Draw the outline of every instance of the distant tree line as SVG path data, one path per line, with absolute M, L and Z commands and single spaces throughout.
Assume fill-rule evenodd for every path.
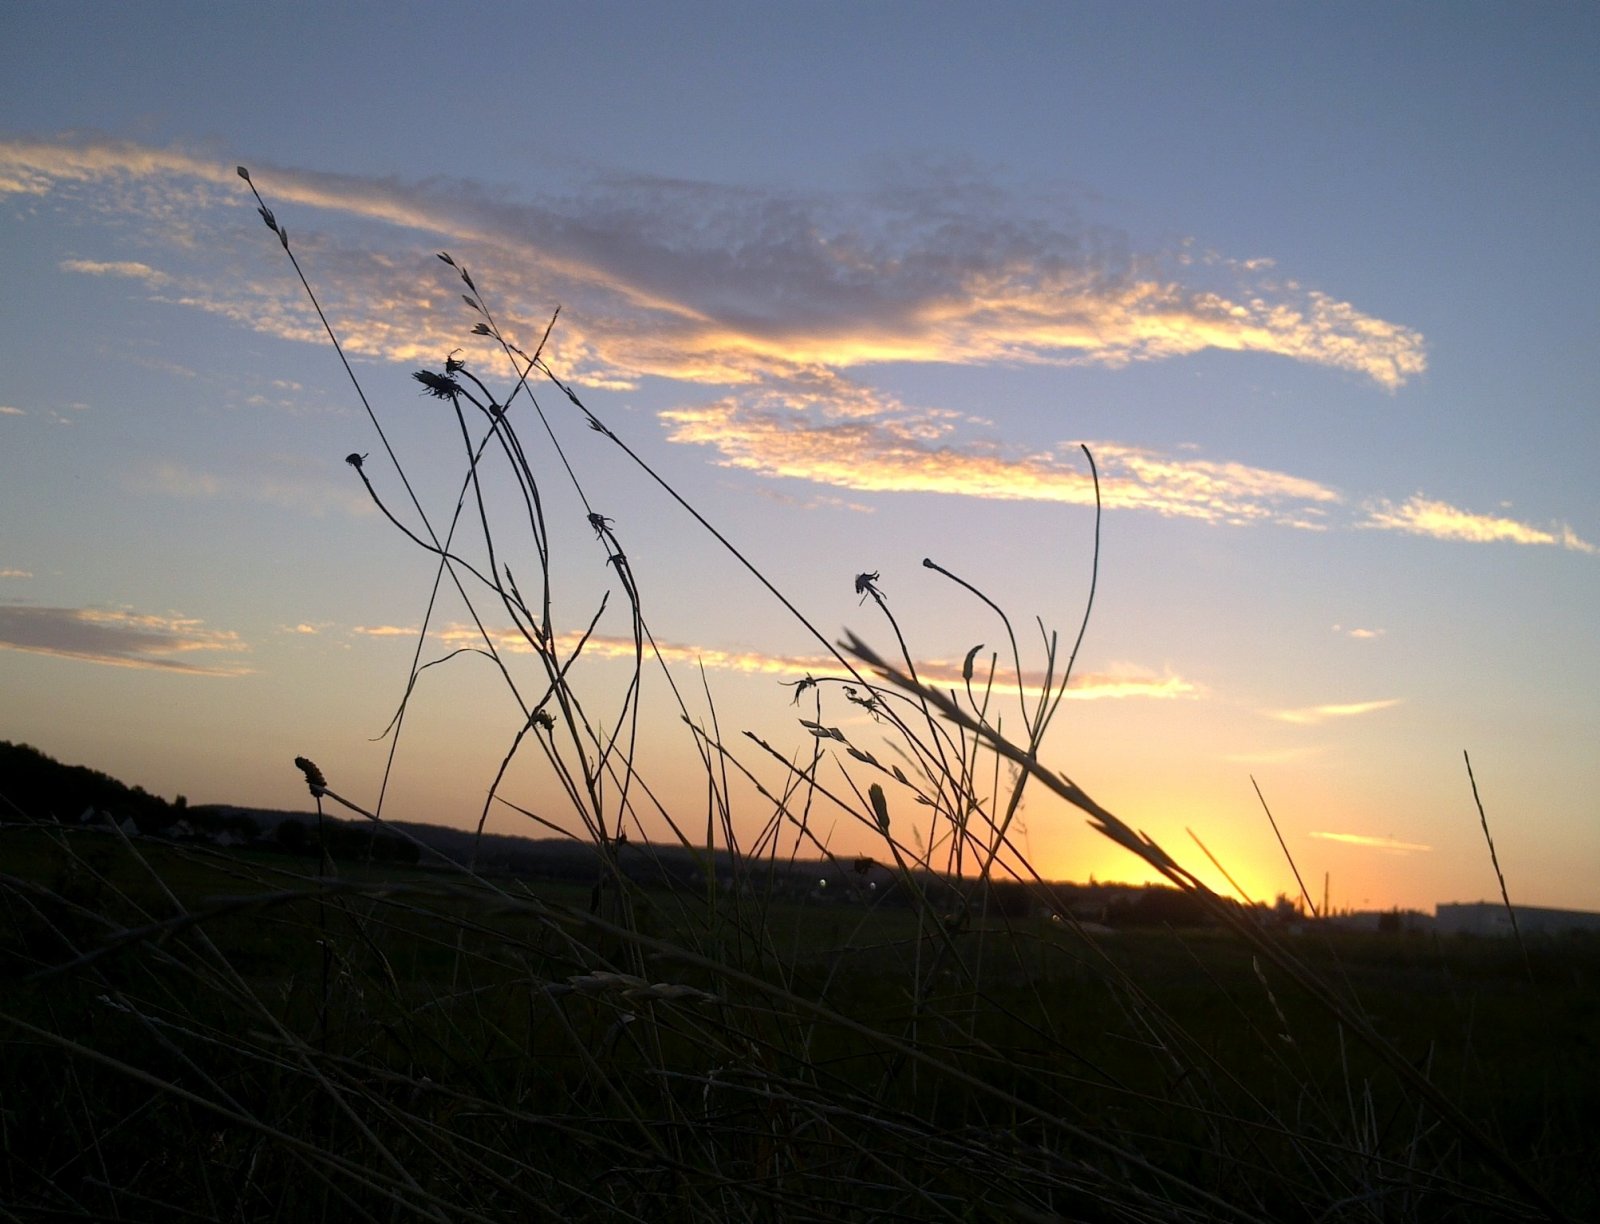
M 86 767 L 63 764 L 29 745 L 0 741 L 0 818 L 75 823 L 85 810 L 106 813 L 119 821 L 132 818 L 141 832 L 157 833 L 184 816 L 187 804 L 181 795 L 172 803 L 137 786 L 130 787 L 106 774 Z
M 17 819 L 75 825 L 88 813 L 97 824 L 109 820 L 120 825 L 131 818 L 137 831 L 145 835 L 170 835 L 181 821 L 197 834 L 229 834 L 244 842 L 260 836 L 261 824 L 246 812 L 222 808 L 192 807 L 181 793 L 170 802 L 138 785 L 130 786 L 102 772 L 83 766 L 64 764 L 30 745 L 0 741 L 0 819 Z
M 130 818 L 142 835 L 171 835 L 180 820 L 200 836 L 228 833 L 242 841 L 262 841 L 289 855 L 400 864 L 450 860 L 526 878 L 594 883 L 602 872 L 597 847 L 580 840 L 535 839 L 422 824 L 396 823 L 394 833 L 382 826 L 220 806 L 190 806 L 181 794 L 172 802 L 87 767 L 62 764 L 31 746 L 0 741 L 0 818 L 75 823 L 87 809 L 121 823 Z M 914 902 L 905 880 L 868 857 L 823 862 L 736 862 L 726 853 L 672 844 L 626 844 L 613 847 L 621 873 L 643 889 L 703 889 L 712 874 L 720 886 L 776 896 L 809 897 L 832 904 L 867 904 L 897 908 Z M 1016 881 L 991 881 L 985 893 L 978 883 L 919 872 L 914 887 L 956 922 L 988 917 L 1018 919 L 1054 915 L 1116 927 L 1190 927 L 1214 925 L 1215 918 L 1198 898 L 1170 887 L 1103 884 L 1052 884 L 1041 887 Z M 1295 916 L 1292 905 L 1281 897 L 1276 908 L 1258 907 L 1262 921 Z

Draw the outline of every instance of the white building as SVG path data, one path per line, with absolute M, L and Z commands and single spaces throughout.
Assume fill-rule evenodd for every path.
M 1504 905 L 1498 902 L 1476 902 L 1472 903 L 1441 903 L 1436 906 L 1436 929 L 1440 934 L 1510 935 L 1514 932 L 1511 919 Z M 1573 931 L 1600 931 L 1600 913 L 1532 907 L 1515 905 L 1516 929 L 1522 934 L 1557 934 Z

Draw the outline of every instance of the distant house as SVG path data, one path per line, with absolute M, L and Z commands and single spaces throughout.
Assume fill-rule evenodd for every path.
M 1498 935 L 1509 936 L 1514 932 L 1511 919 L 1504 905 L 1497 902 L 1475 902 L 1471 903 L 1441 903 L 1436 906 L 1436 929 L 1442 934 Z M 1516 905 L 1516 930 L 1523 934 L 1558 934 L 1574 931 L 1600 932 L 1600 913 L 1523 906 Z

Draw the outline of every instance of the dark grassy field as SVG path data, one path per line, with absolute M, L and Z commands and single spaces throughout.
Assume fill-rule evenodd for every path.
M 5 1155 L 0 1204 L 17 1219 L 1091 1219 L 1440 1220 L 1538 1217 L 1542 1210 L 1320 1006 L 1229 932 L 1148 930 L 1092 937 L 1048 918 L 936 927 L 914 909 L 636 890 L 630 895 L 572 885 L 471 878 L 411 867 L 323 866 L 268 852 L 209 851 L 14 825 L 2 831 L 6 1048 L 0 1095 Z M 1275 935 L 1462 1109 L 1550 1200 L 1541 1213 L 1600 1214 L 1590 1175 L 1600 1144 L 1600 941 L 1533 942 L 1533 981 L 1510 942 L 1311 934 Z

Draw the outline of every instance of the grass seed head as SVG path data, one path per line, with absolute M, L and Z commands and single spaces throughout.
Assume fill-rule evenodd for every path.
M 436 398 L 455 400 L 462 392 L 461 386 L 452 378 L 427 370 L 419 370 L 413 374 L 413 378 L 424 386 L 428 394 Z
M 294 763 L 302 772 L 312 795 L 319 796 L 325 792 L 327 788 L 326 779 L 319 767 L 311 760 L 303 756 L 298 756 L 294 759 Z

